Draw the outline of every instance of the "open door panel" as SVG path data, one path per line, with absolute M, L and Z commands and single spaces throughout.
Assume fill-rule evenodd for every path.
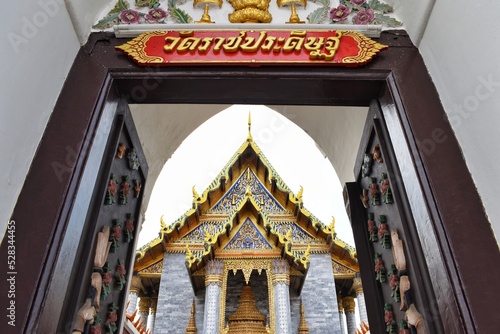
M 73 269 L 74 283 L 66 297 L 64 310 L 68 311 L 59 327 L 68 331 L 68 324 L 72 324 L 71 331 L 94 332 L 98 326 L 101 332 L 118 333 L 118 329 L 122 327 L 125 316 L 128 289 L 135 256 L 135 251 L 141 222 L 140 211 L 148 169 L 144 154 L 126 100 L 118 103 L 117 111 L 110 132 L 86 219 L 82 240 L 79 246 L 79 259 Z M 82 321 L 83 312 L 92 313 L 92 307 L 98 315 L 93 323 Z
M 371 333 L 398 333 L 405 329 L 412 333 L 424 333 L 442 333 L 439 316 L 432 307 L 434 298 L 429 275 L 415 226 L 404 184 L 399 172 L 398 159 L 392 148 L 391 139 L 385 126 L 384 119 L 377 102 L 373 102 L 370 107 L 355 165 L 354 171 L 356 182 L 346 184 L 344 190 L 345 205 L 352 225 L 361 273 Z M 414 322 L 412 315 L 417 316 L 419 322 L 417 327 L 409 325 Z

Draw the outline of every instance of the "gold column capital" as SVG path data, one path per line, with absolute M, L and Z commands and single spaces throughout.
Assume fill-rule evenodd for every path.
M 342 296 L 341 298 L 340 294 L 337 298 L 338 309 L 339 313 L 343 313 L 344 312 L 344 308 Z
M 353 283 L 352 288 L 355 292 L 356 296 L 360 295 L 358 294 L 363 294 L 363 289 L 362 282 L 360 277 L 354 277 L 353 279 Z
M 289 279 L 290 273 L 290 269 L 287 261 L 283 259 L 276 259 L 272 261 L 272 279 L 273 285 L 277 284 L 278 283 L 284 283 L 288 285 L 289 285 L 290 277 Z
M 205 267 L 205 286 L 207 286 L 213 284 L 221 285 L 222 283 L 224 272 L 224 262 L 218 259 L 214 260 L 210 260 Z
M 343 304 L 345 311 L 346 312 L 350 313 L 354 313 L 355 311 L 355 304 L 354 297 L 350 296 L 345 296 L 347 297 L 343 297 Z
M 273 285 L 275 285 L 279 283 L 285 283 L 285 284 L 289 285 L 289 275 L 287 274 L 273 274 L 272 277 Z
M 158 300 L 157 298 L 151 298 L 150 308 L 150 312 L 154 314 L 156 313 Z
M 140 290 L 142 290 L 142 282 L 140 276 L 139 276 L 136 275 L 132 276 L 130 288 L 130 292 L 134 292 L 139 293 Z
M 148 297 L 140 297 L 139 302 L 139 311 L 140 313 L 147 312 L 149 313 L 149 309 L 151 305 L 151 299 Z

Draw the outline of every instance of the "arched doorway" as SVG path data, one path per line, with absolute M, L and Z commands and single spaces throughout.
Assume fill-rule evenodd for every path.
M 367 105 L 375 100 L 387 125 L 388 133 L 394 141 L 406 146 L 408 154 L 399 158 L 401 168 L 410 167 L 416 179 L 415 184 L 421 187 L 424 209 L 430 220 L 415 222 L 428 230 L 428 235 L 418 235 L 421 241 L 434 239 L 438 248 L 424 248 L 427 264 L 424 259 L 421 265 L 428 270 L 445 272 L 445 280 L 433 287 L 440 318 L 445 329 L 464 331 L 488 327 L 488 309 L 494 305 L 493 298 L 487 294 L 473 269 L 478 265 L 478 258 L 470 251 L 475 243 L 494 243 L 488 229 L 479 229 L 472 235 L 465 235 L 462 228 L 472 221 L 481 224 L 488 224 L 480 200 L 462 158 L 457 144 L 421 58 L 407 36 L 382 33 L 381 42 L 390 46 L 389 50 L 368 66 L 356 69 L 281 67 L 253 68 L 222 68 L 218 67 L 153 69 L 131 66 L 125 56 L 117 56 L 112 47 L 122 42 L 96 34 L 91 36 L 87 45 L 82 48 L 60 97 L 14 212 L 16 219 L 33 223 L 43 218 L 44 224 L 27 224 L 19 227 L 19 234 L 37 234 L 37 240 L 19 240 L 19 256 L 28 259 L 23 277 L 18 277 L 18 285 L 28 287 L 17 300 L 19 326 L 28 332 L 51 327 L 63 319 L 55 319 L 61 308 L 55 302 L 75 266 L 55 272 L 64 260 L 60 254 L 74 254 L 74 244 L 69 244 L 70 236 L 76 236 L 76 244 L 80 241 L 69 218 L 80 210 L 77 195 L 86 186 L 81 183 L 90 161 L 92 146 L 105 115 L 116 108 L 119 98 L 124 96 L 131 103 L 241 103 L 315 105 Z M 44 203 L 37 203 L 35 196 L 41 191 L 38 180 L 46 180 L 51 186 Z M 68 169 L 59 178 L 50 165 L 56 160 Z M 38 249 L 46 249 L 45 253 L 29 254 L 30 243 Z M 48 322 L 34 320 L 49 313 Z M 427 145 L 425 150 L 419 143 Z M 69 153 L 65 147 L 74 151 Z

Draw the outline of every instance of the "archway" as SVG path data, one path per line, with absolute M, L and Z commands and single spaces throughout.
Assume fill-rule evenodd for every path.
M 39 236 L 36 240 L 18 240 L 18 256 L 30 260 L 18 266 L 26 275 L 18 278 L 17 284 L 27 287 L 16 301 L 21 330 L 55 332 L 53 325 L 66 319 L 54 319 L 60 312 L 59 296 L 77 263 L 61 271 L 56 270 L 72 259 L 61 255 L 74 254 L 75 243 L 70 242 L 71 236 L 77 236 L 77 226 L 71 224 L 70 218 L 81 210 L 78 195 L 85 188 L 81 181 L 90 163 L 100 163 L 92 160 L 91 150 L 94 143 L 94 137 L 106 115 L 116 109 L 118 98 L 123 95 L 132 103 L 251 103 L 313 105 L 367 105 L 373 100 L 377 101 L 393 140 L 407 148 L 408 153 L 399 164 L 407 171 L 412 171 L 415 182 L 410 184 L 419 187 L 425 207 L 419 211 L 427 214 L 429 219 L 415 222 L 429 233 L 417 237 L 424 242 L 434 239 L 436 248 L 424 246 L 425 256 L 421 264 L 427 271 L 444 273 L 443 280 L 429 284 L 434 291 L 441 321 L 447 330 L 459 332 L 479 328 L 489 329 L 488 310 L 494 307 L 495 302 L 475 273 L 478 263 L 488 259 L 479 259 L 470 250 L 478 243 L 494 243 L 489 229 L 478 229 L 475 234 L 463 234 L 463 227 L 474 221 L 481 226 L 487 222 L 479 197 L 462 158 L 459 148 L 421 58 L 407 36 L 382 33 L 380 41 L 390 46 L 389 50 L 370 65 L 359 69 L 282 67 L 254 68 L 191 68 L 147 69 L 131 66 L 126 57 L 117 57 L 111 48 L 122 42 L 112 38 L 103 43 L 100 33 L 92 35 L 87 46 L 83 47 L 67 80 L 33 164 L 13 215 L 16 219 L 33 223 L 19 226 L 19 234 Z M 59 179 L 50 166 L 55 160 L 68 168 Z M 60 142 L 74 149 L 76 159 L 69 159 Z M 153 87 L 140 97 L 133 93 L 136 87 Z M 433 144 L 432 155 L 425 151 L 417 143 Z M 45 189 L 47 202 L 40 203 L 35 196 Z M 38 249 L 46 249 L 46 253 L 30 254 L 31 244 Z M 46 180 L 50 187 L 40 185 L 39 180 Z M 432 229 L 428 229 L 427 221 L 431 222 Z M 45 224 L 38 224 L 41 218 Z

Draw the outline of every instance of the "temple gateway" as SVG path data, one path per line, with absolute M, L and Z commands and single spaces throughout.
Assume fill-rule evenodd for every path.
M 192 333 L 278 333 L 282 334 L 295 333 L 355 333 L 356 326 L 354 298 L 357 298 L 361 320 L 367 322 L 366 312 L 355 249 L 336 237 L 334 219 L 330 225 L 325 225 L 303 206 L 302 187 L 297 194 L 293 193 L 276 172 L 252 138 L 249 119 L 248 137 L 216 178 L 201 195 L 193 188 L 193 207 L 170 225 L 162 220 L 159 236 L 138 250 L 129 294 L 128 319 L 124 326 L 155 334 Z

